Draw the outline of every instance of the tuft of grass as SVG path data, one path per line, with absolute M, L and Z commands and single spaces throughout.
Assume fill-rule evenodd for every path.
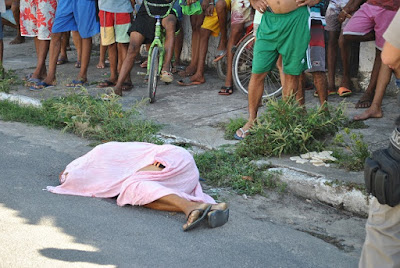
M 251 134 L 238 145 L 237 150 L 240 155 L 245 156 L 279 156 L 282 154 L 297 154 L 315 150 L 320 151 L 323 147 L 324 139 L 336 133 L 343 124 L 345 120 L 344 110 L 342 105 L 335 109 L 331 108 L 331 113 L 320 107 L 313 108 L 306 111 L 301 105 L 300 107 L 293 96 L 286 100 L 269 100 L 266 106 L 266 111 L 260 115 L 256 122 L 250 131 Z
M 113 96 L 108 102 L 91 96 L 84 90 L 78 94 L 73 93 L 63 97 L 49 99 L 42 102 L 42 108 L 37 108 L 30 106 L 21 106 L 12 102 L 4 101 L 0 102 L 0 116 L 2 120 L 25 122 L 27 123 L 61 129 L 72 132 L 83 137 L 103 142 L 112 141 L 139 141 L 156 143 L 161 144 L 161 141 L 154 136 L 161 127 L 150 121 L 146 121 L 141 119 L 136 107 L 126 111 L 122 110 L 122 106 L 118 101 L 118 96 Z
M 230 119 L 230 121 L 226 124 L 224 126 L 225 131 L 224 136 L 225 139 L 230 140 L 234 139 L 234 135 L 237 130 L 242 127 L 244 126 L 247 121 L 247 119 L 241 117 L 234 119 Z
M 207 184 L 219 187 L 230 187 L 239 194 L 245 194 L 250 195 L 259 194 L 263 194 L 265 188 L 273 189 L 277 188 L 283 192 L 286 188 L 285 184 L 280 181 L 277 174 L 270 172 L 266 172 L 250 162 L 252 159 L 245 157 L 241 157 L 235 153 L 224 149 L 206 151 L 205 153 L 195 155 L 195 160 L 202 178 L 206 179 Z
M 358 134 L 351 132 L 349 128 L 344 128 L 342 133 L 337 134 L 334 139 L 334 143 L 333 156 L 337 158 L 339 167 L 344 168 L 351 171 L 359 171 L 363 170 L 364 166 L 365 159 L 370 156 L 370 152 L 368 148 L 368 144 L 363 141 L 363 135 L 360 133 Z
M 2 92 L 9 93 L 12 86 L 14 85 L 21 84 L 22 82 L 18 77 L 16 74 L 17 73 L 13 70 L 6 71 L 2 66 L 1 68 L 1 61 L 0 63 L 0 92 Z

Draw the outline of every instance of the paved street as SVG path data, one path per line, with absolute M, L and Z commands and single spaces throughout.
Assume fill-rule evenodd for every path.
M 113 200 L 57 195 L 41 190 L 50 185 L 56 185 L 59 172 L 72 160 L 89 150 L 88 141 L 80 139 L 75 136 L 44 128 L 0 121 L 0 142 L 1 146 L 0 163 L 0 234 L 0 267 L 175 267 L 355 267 L 358 260 L 333 246 L 309 235 L 280 225 L 250 217 L 253 212 L 246 211 L 240 203 L 231 203 L 231 219 L 225 226 L 213 229 L 203 226 L 187 233 L 180 229 L 185 220 L 183 215 L 157 211 L 136 207 L 118 207 Z

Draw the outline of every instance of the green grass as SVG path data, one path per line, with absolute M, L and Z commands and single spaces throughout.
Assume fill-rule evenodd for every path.
M 251 162 L 252 158 L 241 157 L 234 152 L 226 149 L 220 149 L 218 150 L 212 150 L 201 154 L 195 155 L 195 160 L 200 172 L 202 178 L 206 179 L 207 184 L 219 187 L 230 187 L 239 194 L 245 194 L 250 195 L 259 194 L 263 194 L 265 188 L 272 189 L 279 189 L 279 191 L 285 191 L 286 185 L 280 181 L 277 173 L 270 172 L 266 172 L 266 167 L 259 168 Z
M 155 135 L 161 127 L 150 121 L 146 121 L 141 119 L 136 106 L 128 111 L 124 111 L 116 96 L 107 101 L 92 97 L 84 90 L 79 94 L 73 93 L 63 97 L 49 99 L 42 102 L 42 108 L 37 108 L 30 106 L 21 106 L 12 102 L 4 101 L 0 101 L 0 119 L 8 121 L 15 121 L 28 123 L 60 129 L 74 133 L 80 136 L 99 141 L 99 142 L 116 141 L 139 141 L 157 143 L 162 143 Z
M 9 93 L 12 86 L 14 85 L 21 84 L 22 82 L 18 77 L 15 72 L 15 71 L 12 70 L 6 71 L 4 68 L 0 67 L 0 92 L 2 92 Z M 1 62 L 0 65 L 1 67 Z

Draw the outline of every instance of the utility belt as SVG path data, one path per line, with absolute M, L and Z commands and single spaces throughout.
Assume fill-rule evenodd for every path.
M 367 191 L 376 197 L 379 203 L 393 207 L 400 204 L 400 127 L 397 127 L 393 132 L 391 137 L 389 147 L 386 149 L 381 149 L 372 153 L 372 157 L 365 160 L 364 177 Z

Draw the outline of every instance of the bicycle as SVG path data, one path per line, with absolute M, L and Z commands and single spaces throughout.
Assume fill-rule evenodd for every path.
M 169 15 L 173 7 L 175 0 L 169 3 L 163 4 L 157 4 L 149 2 L 145 0 L 142 2 L 145 6 L 147 14 L 151 17 L 156 19 L 155 33 L 155 37 L 149 48 L 148 55 L 147 72 L 148 78 L 148 82 L 149 102 L 154 104 L 156 94 L 158 79 L 159 78 L 164 61 L 165 47 L 164 49 L 165 35 L 165 31 L 161 25 L 161 20 Z M 150 11 L 149 6 L 156 7 L 168 7 L 167 12 L 163 15 L 153 15 Z
M 232 65 L 232 71 L 233 81 L 235 88 L 240 90 L 243 93 L 247 95 L 249 90 L 247 90 L 251 75 L 253 55 L 253 49 L 255 41 L 254 31 L 252 23 L 246 30 L 246 34 L 239 40 L 233 49 L 234 53 Z M 269 72 L 265 79 L 264 88 L 263 98 L 279 97 L 282 92 L 282 88 L 280 78 L 279 70 L 275 68 Z M 217 73 L 221 78 L 220 73 L 223 73 L 225 66 L 222 58 L 221 60 L 217 62 Z M 226 65 L 226 58 L 225 63 Z

